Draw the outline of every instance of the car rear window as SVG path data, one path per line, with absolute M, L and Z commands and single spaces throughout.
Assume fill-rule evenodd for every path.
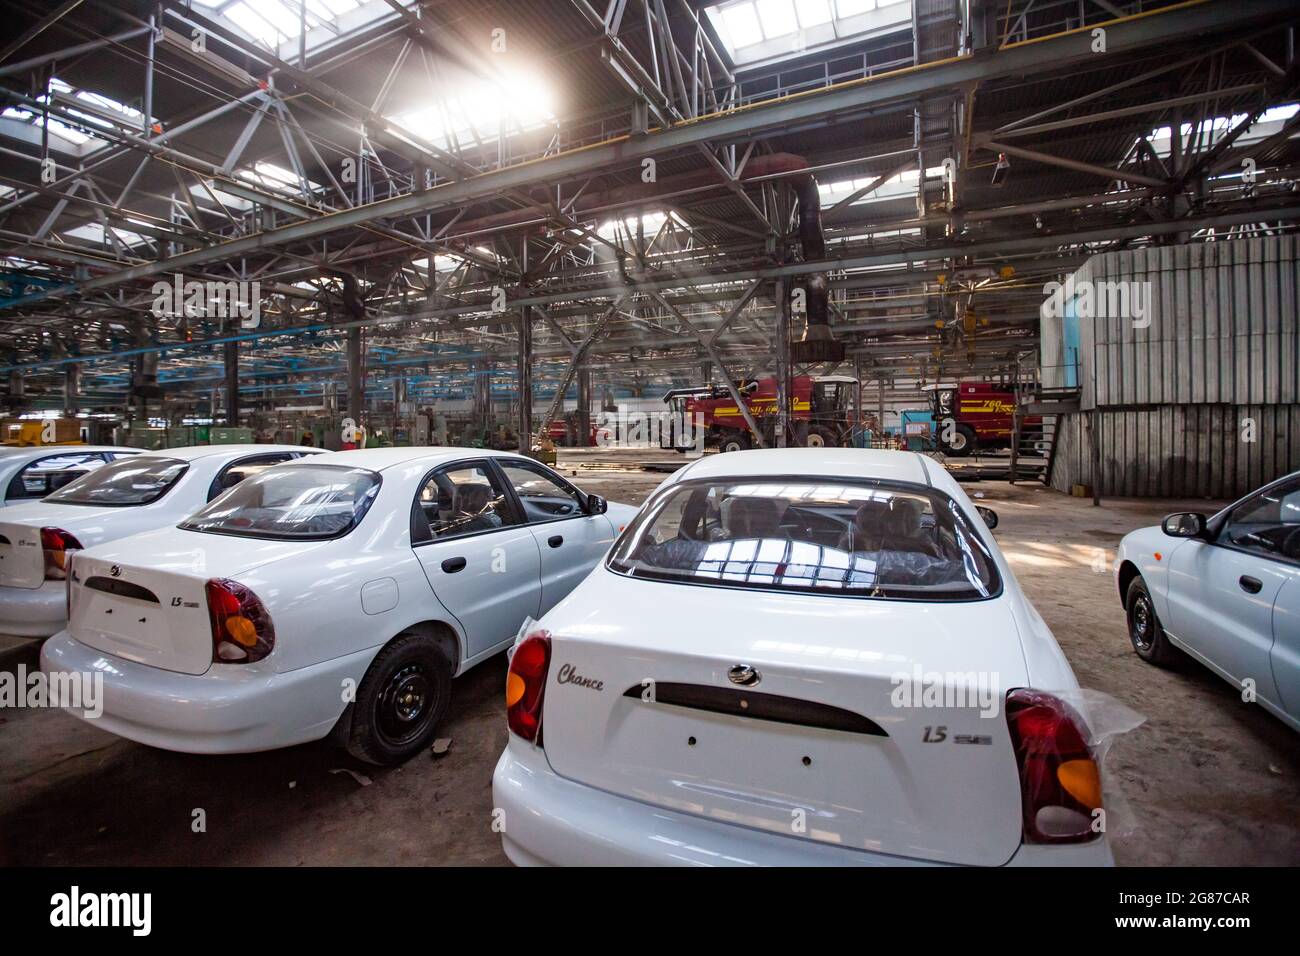
M 926 601 L 985 599 L 1000 593 L 1001 584 L 992 555 L 956 502 L 941 492 L 923 487 L 803 477 L 788 479 L 733 479 L 725 481 L 690 481 L 671 486 L 648 503 L 617 543 L 608 564 L 612 570 L 633 576 L 713 585 Z
M 45 497 L 44 501 L 71 504 L 106 506 L 136 506 L 152 503 L 163 497 L 175 484 L 188 468 L 188 462 L 164 456 L 142 456 L 127 457 L 101 466 L 74 480 Z
M 365 469 L 326 465 L 288 465 L 273 468 L 240 482 L 179 525 L 188 530 L 275 539 L 321 539 L 341 537 L 351 531 L 365 515 L 378 491 L 381 479 L 378 474 Z

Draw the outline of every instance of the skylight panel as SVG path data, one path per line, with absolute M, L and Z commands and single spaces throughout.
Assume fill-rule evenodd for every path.
M 760 62 L 773 63 L 848 39 L 898 29 L 909 21 L 911 7 L 903 0 L 728 0 L 705 7 L 705 11 L 736 66 L 744 66 Z
M 798 31 L 799 25 L 792 0 L 755 0 L 755 6 L 765 38 L 774 38 L 792 34 Z
M 453 91 L 442 101 L 391 117 L 391 121 L 414 136 L 428 143 L 444 147 L 473 145 L 475 141 L 490 142 L 501 137 L 503 126 L 507 134 L 515 129 L 530 130 L 553 124 L 556 118 L 554 103 L 548 85 L 532 75 L 505 73 L 499 83 L 474 82 Z
M 730 35 L 731 45 L 737 49 L 761 42 L 764 38 L 757 13 L 752 3 L 743 3 L 738 5 L 726 8 L 722 12 L 723 21 Z
M 831 22 L 833 18 L 831 6 L 831 0 L 794 0 L 794 6 L 800 27 L 806 28 Z
M 88 223 L 62 233 L 66 237 L 71 237 L 88 240 L 99 245 L 109 244 L 110 240 L 106 239 L 104 227 L 99 223 Z M 117 227 L 113 227 L 112 232 L 116 239 L 130 247 L 137 246 L 149 242 L 146 237 L 132 231 Z

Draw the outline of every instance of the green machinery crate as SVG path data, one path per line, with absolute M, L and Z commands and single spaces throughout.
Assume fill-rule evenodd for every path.
M 117 443 L 130 447 L 151 451 L 167 447 L 168 441 L 167 429 L 142 426 L 132 426 L 128 429 L 123 430 L 119 429 Z
M 240 427 L 212 426 L 210 430 L 210 444 L 250 444 L 254 442 L 254 433 L 252 429 Z
M 180 426 L 178 427 L 169 427 L 166 431 L 166 439 L 167 447 L 189 447 L 197 444 L 194 427 Z

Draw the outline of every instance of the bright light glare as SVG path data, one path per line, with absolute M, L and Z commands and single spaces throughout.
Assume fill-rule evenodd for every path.
M 525 130 L 538 128 L 555 122 L 555 105 L 550 89 L 534 75 L 505 72 L 499 84 L 481 82 L 451 94 L 442 102 L 392 117 L 394 123 L 417 137 L 435 145 L 448 146 L 455 142 L 462 147 L 496 140 L 504 129 L 508 135 L 517 127 Z

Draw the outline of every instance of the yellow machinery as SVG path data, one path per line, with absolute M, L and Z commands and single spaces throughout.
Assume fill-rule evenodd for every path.
M 6 420 L 0 426 L 3 430 L 3 444 L 7 446 L 19 446 L 70 445 L 83 444 L 80 435 L 80 424 L 76 419 L 52 419 Z

